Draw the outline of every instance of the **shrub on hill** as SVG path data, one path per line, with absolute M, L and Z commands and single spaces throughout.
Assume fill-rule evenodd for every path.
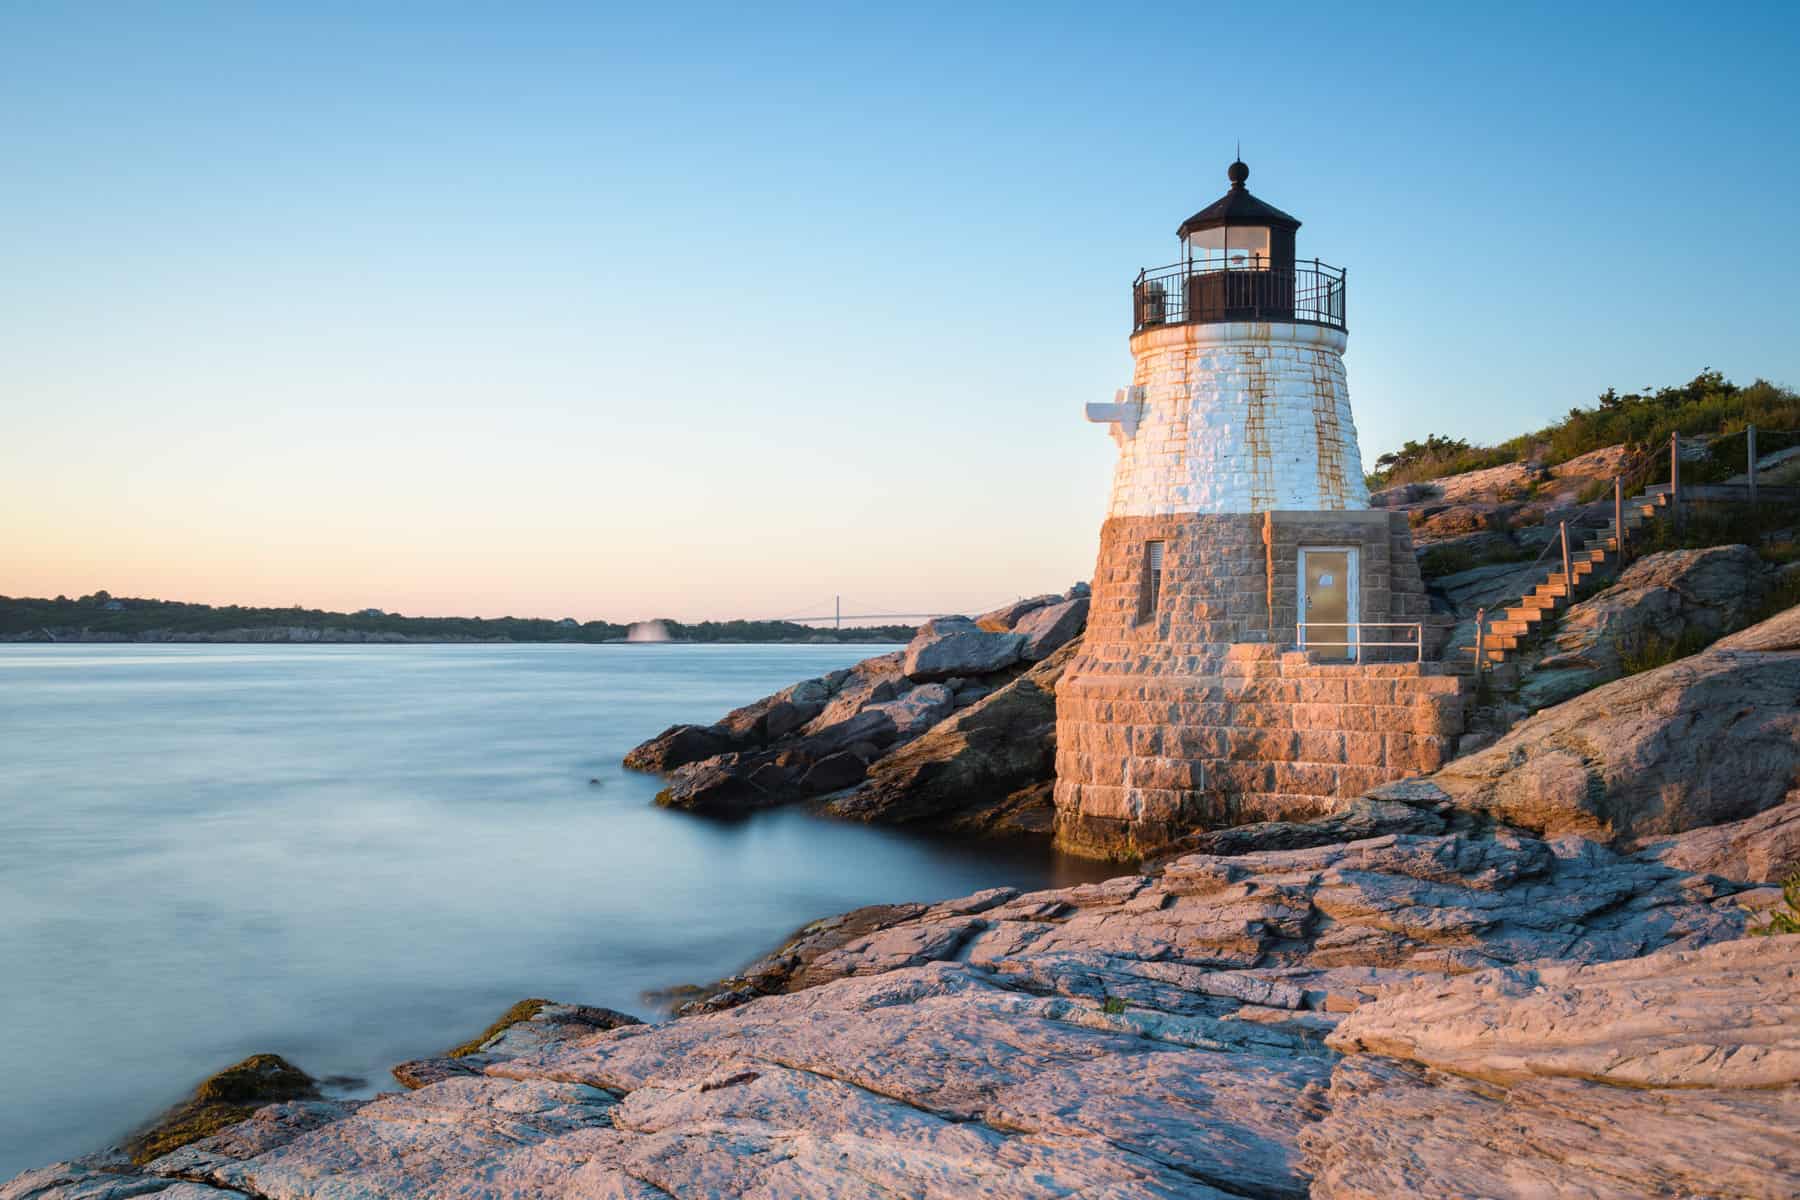
M 1800 394 L 1762 379 L 1741 387 L 1717 371 L 1705 370 L 1685 384 L 1622 394 L 1610 387 L 1591 408 L 1573 407 L 1562 421 L 1492 446 L 1473 446 L 1464 440 L 1430 434 L 1423 442 L 1410 441 L 1377 459 L 1377 471 L 1367 478 L 1372 489 L 1529 460 L 1554 465 L 1604 447 L 1622 443 L 1642 447 L 1658 447 L 1674 432 L 1685 436 L 1716 435 L 1711 462 L 1693 464 L 1695 483 L 1725 477 L 1743 468 L 1745 427 L 1758 425 L 1758 453 L 1768 453 L 1800 442 Z M 1667 479 L 1667 464 L 1663 464 L 1660 481 Z

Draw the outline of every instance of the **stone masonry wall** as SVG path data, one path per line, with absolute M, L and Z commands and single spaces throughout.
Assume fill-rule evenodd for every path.
M 1121 452 L 1115 471 L 1108 516 L 1151 516 L 1178 513 L 1249 513 L 1280 509 L 1322 511 L 1367 508 L 1367 497 L 1342 357 L 1346 339 L 1341 331 L 1307 324 L 1231 322 L 1157 327 L 1133 336 L 1134 382 L 1143 396 L 1137 427 L 1130 437 L 1115 425 Z
M 1437 662 L 1383 661 L 1415 658 L 1416 651 L 1369 652 L 1364 665 L 1314 663 L 1294 645 L 1298 549 L 1303 545 L 1357 546 L 1363 621 L 1424 620 L 1428 607 L 1403 514 L 1367 511 L 1191 515 L 1111 519 L 1103 526 L 1087 634 L 1057 688 L 1057 839 L 1070 852 L 1102 857 L 1135 856 L 1192 829 L 1316 814 L 1381 782 L 1436 769 L 1450 753 L 1463 722 L 1462 683 Z M 1146 608 L 1146 542 L 1164 542 L 1161 601 L 1153 613 Z
M 1296 643 L 1298 552 L 1302 546 L 1355 546 L 1358 550 L 1360 620 L 1364 622 L 1428 622 L 1431 611 L 1404 514 L 1365 510 L 1340 512 L 1186 515 L 1110 519 L 1103 525 L 1086 640 L 1095 663 L 1130 661 L 1143 670 L 1151 659 L 1172 662 L 1237 642 Z M 1162 593 L 1158 612 L 1145 610 L 1148 542 L 1164 542 Z M 1373 630 L 1370 641 L 1399 640 Z
M 1162 660 L 1196 654 L 1226 642 L 1267 640 L 1269 615 L 1264 518 L 1250 514 L 1184 515 L 1110 519 L 1103 527 L 1084 646 L 1106 650 L 1096 660 L 1122 662 L 1150 655 Z M 1147 543 L 1164 542 L 1162 596 L 1156 612 L 1146 610 Z
M 1131 857 L 1154 849 L 1193 829 L 1314 816 L 1385 781 L 1435 770 L 1449 758 L 1464 721 L 1462 684 L 1435 663 L 1324 664 L 1272 645 L 1241 644 L 1220 649 L 1196 670 L 1177 674 L 1081 672 L 1079 657 L 1057 688 L 1056 837 L 1061 849 L 1093 857 Z

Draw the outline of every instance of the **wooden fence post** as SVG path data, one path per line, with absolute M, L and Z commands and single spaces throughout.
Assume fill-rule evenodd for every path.
M 1567 598 L 1572 605 L 1575 586 L 1575 581 L 1572 575 L 1568 543 L 1567 522 L 1562 520 L 1559 524 L 1564 581 L 1568 593 Z
M 1757 501 L 1757 469 L 1756 428 L 1754 424 L 1748 424 L 1747 430 L 1748 486 L 1750 503 L 1754 506 Z
M 1677 432 L 1672 432 L 1670 438 L 1670 496 L 1674 520 L 1678 530 L 1682 524 L 1682 511 L 1679 476 L 1680 471 L 1679 448 L 1679 436 Z
M 1621 571 L 1625 564 L 1626 532 L 1623 520 L 1622 476 L 1614 476 L 1614 507 L 1617 563 Z

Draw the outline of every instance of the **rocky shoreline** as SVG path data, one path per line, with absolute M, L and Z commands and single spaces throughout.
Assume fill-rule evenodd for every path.
M 686 1000 L 676 1018 L 647 1024 L 611 1011 L 529 1001 L 461 1055 L 401 1065 L 406 1090 L 363 1101 L 292 1097 L 137 1165 L 120 1150 L 27 1173 L 0 1188 L 0 1200 L 413 1197 L 924 1196 L 1286 1197 L 1789 1196 L 1800 1193 L 1800 1159 L 1790 1148 L 1800 1105 L 1800 936 L 1752 936 L 1786 900 L 1776 884 L 1800 859 L 1800 609 L 1792 609 L 1687 659 L 1601 687 L 1429 778 L 1385 786 L 1319 819 L 1209 831 L 1136 875 L 1030 894 L 998 888 L 942 903 L 882 906 L 819 921 L 747 970 Z
M 1088 585 L 1077 584 L 1064 594 L 1032 597 L 975 618 L 949 617 L 929 621 L 905 648 L 793 686 L 728 714 L 712 725 L 675 725 L 628 753 L 625 766 L 668 776 L 657 803 L 698 812 L 733 815 L 781 804 L 804 802 L 832 816 L 970 834 L 1046 833 L 1051 825 L 1056 681 L 1078 648 L 1088 609 Z

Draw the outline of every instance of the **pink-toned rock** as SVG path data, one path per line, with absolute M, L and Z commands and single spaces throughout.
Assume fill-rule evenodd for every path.
M 759 1197 L 991 1196 L 1003 1200 L 1299 1197 L 1794 1194 L 1795 1079 L 1800 1079 L 1800 938 L 1744 939 L 1744 902 L 1769 891 L 1571 836 L 1546 841 L 1504 829 L 1475 832 L 1452 810 L 1425 824 L 1457 832 L 1390 833 L 1333 843 L 1287 827 L 1269 836 L 1287 849 L 1183 855 L 1156 872 L 1026 894 L 999 887 L 941 903 L 874 907 L 815 923 L 706 1002 L 717 1009 L 649 1026 L 550 1018 L 604 1012 L 549 1005 L 481 1044 L 481 1071 L 359 1104 L 282 1104 L 135 1170 L 98 1160 L 35 1172 L 0 1188 L 0 1200 L 213 1200 L 238 1194 L 270 1200 Z M 1774 822 L 1729 831 L 1731 854 L 1768 855 L 1784 827 Z
M 1668 838 L 1652 839 L 1642 846 L 1639 854 L 1680 870 L 1711 874 L 1742 882 L 1776 883 L 1800 870 L 1800 793 L 1792 793 L 1785 803 L 1742 821 L 1706 827 Z
M 1333 1073 L 1330 1116 L 1302 1135 L 1316 1179 L 1311 1195 L 1327 1200 L 1367 1200 L 1398 1195 L 1533 1197 L 1549 1195 L 1618 1197 L 1723 1195 L 1773 1198 L 1800 1195 L 1800 1157 L 1792 1152 L 1792 1130 L 1800 1112 L 1800 937 L 1748 939 L 1601 965 L 1513 968 L 1403 986 L 1349 1015 L 1326 1040 L 1349 1057 Z
M 1481 812 L 1523 828 L 1547 834 L 1568 832 L 1617 841 L 1675 833 L 1749 817 L 1779 803 L 1800 783 L 1800 649 L 1793 649 L 1800 610 L 1790 611 L 1669 665 L 1613 682 L 1530 717 L 1492 746 L 1456 760 L 1428 778 L 1439 799 L 1457 810 Z
M 1045 594 L 1019 600 L 982 614 L 974 619 L 977 626 L 985 631 L 1001 633 L 1013 632 L 1022 620 L 1029 615 L 1050 605 L 1059 603 L 1064 598 L 1056 594 Z

